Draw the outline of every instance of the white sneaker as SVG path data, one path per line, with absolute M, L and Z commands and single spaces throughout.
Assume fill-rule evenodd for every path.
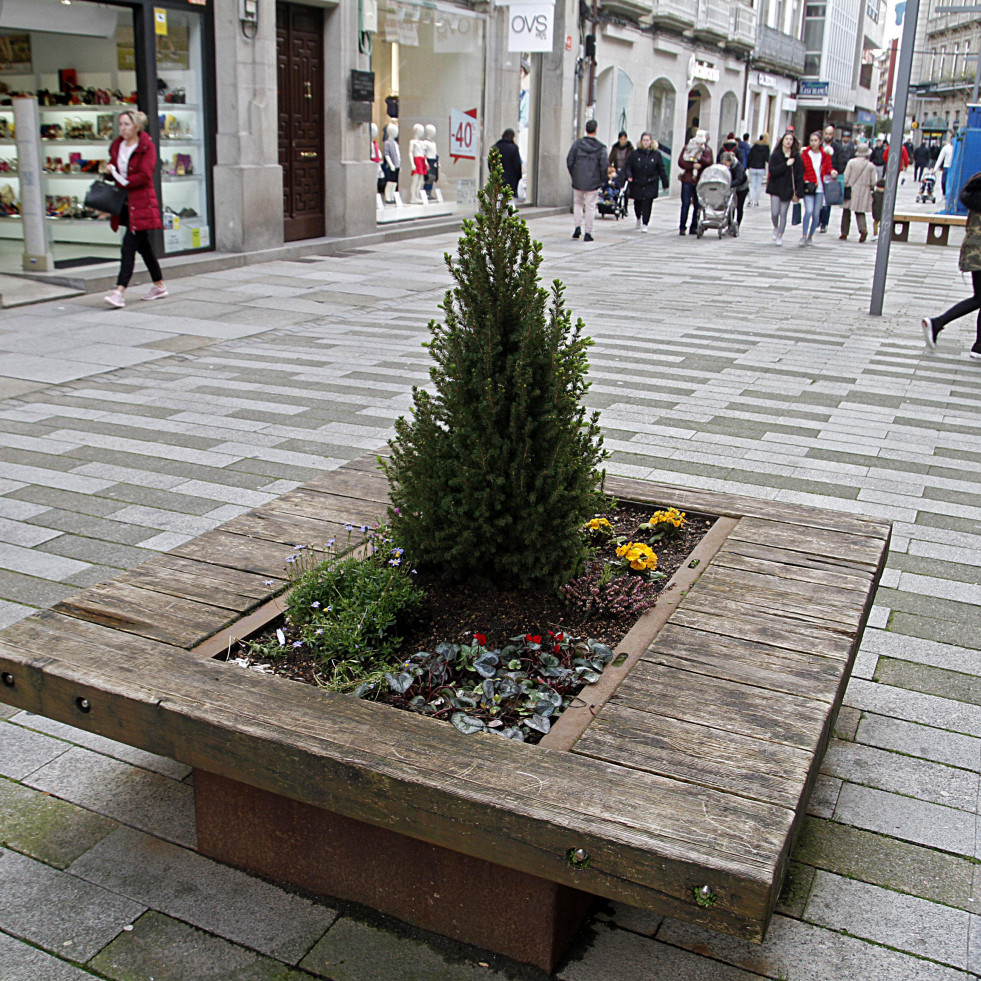
M 646 225 L 641 225 L 640 230 L 643 233 L 648 233 L 650 228 Z
M 776 235 L 774 237 L 775 244 L 778 246 L 782 246 L 783 242 L 783 240 L 782 236 Z
M 159 287 L 155 285 L 152 285 L 149 291 L 140 298 L 143 300 L 154 300 L 160 298 L 166 297 L 168 293 L 166 286 Z
M 779 237 L 778 233 L 776 228 L 774 228 L 771 235 L 772 240 L 777 241 Z
M 798 244 L 801 246 L 806 246 L 808 241 L 807 237 L 803 235 L 800 239 Z
M 636 220 L 635 229 L 640 229 L 643 227 L 642 223 L 642 219 L 638 218 Z
M 118 289 L 114 289 L 104 297 L 105 302 L 111 306 L 117 308 L 125 308 L 125 301 L 123 293 Z

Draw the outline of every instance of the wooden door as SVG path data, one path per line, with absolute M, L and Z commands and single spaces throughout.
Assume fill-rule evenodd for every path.
M 323 49 L 323 10 L 286 3 L 277 3 L 277 50 L 279 158 L 283 170 L 284 192 L 284 239 L 290 241 L 325 235 L 324 86 Z

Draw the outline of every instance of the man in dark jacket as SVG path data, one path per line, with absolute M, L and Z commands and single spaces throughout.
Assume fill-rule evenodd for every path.
M 573 238 L 578 239 L 585 227 L 584 242 L 593 241 L 592 230 L 595 215 L 599 189 L 605 180 L 606 172 L 606 146 L 595 137 L 597 126 L 596 120 L 588 120 L 585 126 L 586 136 L 574 142 L 567 156 L 567 167 L 571 176 L 574 195 L 574 211 L 575 227 Z
M 515 131 L 510 128 L 504 130 L 501 138 L 494 146 L 500 152 L 505 183 L 511 187 L 513 196 L 517 198 L 518 186 L 522 176 L 522 163 L 519 149 L 515 141 Z
M 928 146 L 925 142 L 921 142 L 913 151 L 914 172 L 914 180 L 919 183 L 922 179 L 924 169 L 930 165 L 930 150 Z
M 843 174 L 848 161 L 848 155 L 843 142 L 835 138 L 835 127 L 830 124 L 823 129 L 823 141 L 825 149 L 830 150 L 832 158 L 832 170 L 837 174 Z M 820 210 L 819 219 L 819 232 L 826 232 L 830 220 L 831 210 L 831 204 L 824 204 Z

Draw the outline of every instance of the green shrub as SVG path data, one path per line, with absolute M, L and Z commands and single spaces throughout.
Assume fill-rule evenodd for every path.
M 442 303 L 444 323 L 430 322 L 431 392 L 414 388 L 412 416 L 398 420 L 389 460 L 381 464 L 390 482 L 392 506 L 389 515 L 394 535 L 415 560 L 451 579 L 556 586 L 579 571 L 588 551 L 579 530 L 586 519 L 602 507 L 598 485 L 603 475 L 596 469 L 605 457 L 596 413 L 588 417 L 581 402 L 586 391 L 587 349 L 591 342 L 564 307 L 562 283 L 555 281 L 550 291 L 539 286 L 541 244 L 532 242 L 526 225 L 512 206 L 497 152 L 492 150 L 490 176 L 480 195 L 477 217 L 465 222 L 456 260 L 445 256 L 455 284 Z

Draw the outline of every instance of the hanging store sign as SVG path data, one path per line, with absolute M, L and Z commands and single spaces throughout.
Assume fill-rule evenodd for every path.
M 814 99 L 827 98 L 829 94 L 829 82 L 822 82 L 801 80 L 799 83 L 798 99 Z
M 476 149 L 478 137 L 477 114 L 477 109 L 461 110 L 451 108 L 450 112 L 449 147 L 449 153 L 454 163 L 461 159 L 476 159 Z
M 758 86 L 765 88 L 775 88 L 777 84 L 776 80 L 773 76 L 759 71 L 758 76 Z
M 508 52 L 551 52 L 553 47 L 553 33 L 555 10 L 553 5 L 544 3 L 523 4 L 510 6 L 508 10 L 509 36 Z

